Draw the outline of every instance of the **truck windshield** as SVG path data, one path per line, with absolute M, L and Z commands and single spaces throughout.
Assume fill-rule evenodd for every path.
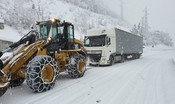
M 84 45 L 88 47 L 94 47 L 105 46 L 105 39 L 106 35 L 101 35 L 99 36 L 86 36 L 84 41 Z

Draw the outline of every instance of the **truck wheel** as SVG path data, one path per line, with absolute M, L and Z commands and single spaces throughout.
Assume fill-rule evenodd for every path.
M 34 92 L 41 92 L 49 90 L 54 87 L 56 78 L 58 74 L 58 70 L 55 60 L 50 56 L 36 56 L 34 59 L 29 62 L 27 72 L 27 76 L 26 80 L 27 84 L 33 91 Z
M 121 58 L 120 63 L 123 63 L 125 60 L 125 56 L 123 55 L 121 55 Z
M 16 87 L 21 85 L 25 80 L 25 78 L 17 78 L 19 79 L 11 80 L 10 81 L 10 87 Z
M 141 54 L 138 54 L 138 60 L 141 56 Z
M 138 59 L 139 58 L 139 54 L 134 54 L 133 57 L 133 59 Z
M 112 55 L 110 58 L 110 66 L 114 65 L 115 61 L 114 63 L 114 57 Z
M 75 54 L 71 56 L 70 59 L 70 68 L 68 69 L 68 73 L 71 78 L 78 78 L 83 76 L 86 70 L 86 60 L 84 56 L 80 54 Z

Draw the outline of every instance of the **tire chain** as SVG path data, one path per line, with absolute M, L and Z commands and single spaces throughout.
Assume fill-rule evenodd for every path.
M 69 67 L 68 73 L 71 78 L 78 78 L 83 76 L 85 71 L 86 71 L 86 66 L 85 66 L 85 68 L 84 72 L 80 73 L 77 69 L 77 66 L 78 60 L 82 59 L 84 64 L 85 65 L 86 65 L 86 64 L 85 59 L 85 57 L 83 55 L 79 54 L 75 54 L 71 56 L 70 63 L 70 69 Z
M 58 69 L 54 59 L 52 57 L 48 56 L 36 56 L 33 60 L 29 62 L 28 66 L 27 75 L 26 81 L 28 86 L 34 91 L 32 92 L 41 92 L 49 90 L 53 88 L 55 84 L 56 77 L 58 76 Z M 54 75 L 55 77 L 51 83 L 44 83 L 41 77 L 42 68 L 45 67 L 43 66 L 47 64 L 49 64 L 53 67 L 54 71 Z

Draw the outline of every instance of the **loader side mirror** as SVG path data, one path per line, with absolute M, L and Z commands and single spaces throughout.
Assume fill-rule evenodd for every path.
M 32 30 L 36 30 L 37 29 L 36 25 L 32 24 L 31 23 L 30 29 Z
M 30 29 L 33 30 L 34 29 L 34 25 L 32 24 L 31 23 Z

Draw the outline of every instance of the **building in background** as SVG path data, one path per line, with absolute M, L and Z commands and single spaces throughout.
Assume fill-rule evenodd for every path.
M 4 50 L 6 48 L 11 44 L 14 42 L 18 41 L 21 37 L 18 32 L 14 29 L 6 25 L 5 25 L 3 20 L 0 20 L 0 51 Z

